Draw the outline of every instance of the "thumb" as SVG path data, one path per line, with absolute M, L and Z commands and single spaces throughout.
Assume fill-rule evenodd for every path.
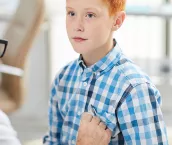
M 111 138 L 112 134 L 112 131 L 109 129 L 107 129 L 105 130 L 109 138 Z

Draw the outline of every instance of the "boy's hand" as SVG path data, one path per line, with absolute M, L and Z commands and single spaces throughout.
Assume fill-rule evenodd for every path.
M 82 116 L 81 121 L 78 133 L 77 143 L 75 144 L 80 145 L 108 145 L 110 141 L 112 133 L 111 132 L 109 129 L 106 129 L 106 124 L 105 126 L 103 122 L 100 122 L 100 119 L 97 117 L 93 116 L 90 114 L 86 112 L 82 114 Z

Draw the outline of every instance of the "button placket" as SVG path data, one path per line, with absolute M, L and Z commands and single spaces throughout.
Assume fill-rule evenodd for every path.
M 78 111 L 78 115 L 80 116 L 81 115 L 81 111 Z
M 72 143 L 73 144 L 75 144 L 75 140 L 73 138 Z
M 86 87 L 87 86 L 87 82 L 83 82 L 83 86 Z

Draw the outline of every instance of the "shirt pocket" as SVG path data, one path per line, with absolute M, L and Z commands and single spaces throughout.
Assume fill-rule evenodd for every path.
M 114 137 L 118 134 L 119 134 L 120 131 L 119 128 L 117 121 L 117 119 L 115 113 L 115 109 L 112 110 L 112 112 L 109 112 L 106 110 L 101 109 L 92 105 L 90 105 L 89 108 L 89 113 L 90 113 L 94 116 L 96 116 L 100 118 L 100 119 L 107 127 L 109 129 L 112 131 L 112 137 Z

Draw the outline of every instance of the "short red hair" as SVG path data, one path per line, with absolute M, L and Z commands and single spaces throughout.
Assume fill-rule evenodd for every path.
M 111 16 L 117 12 L 125 10 L 126 0 L 103 0 L 103 2 L 104 2 L 108 5 L 109 9 L 110 16 Z

